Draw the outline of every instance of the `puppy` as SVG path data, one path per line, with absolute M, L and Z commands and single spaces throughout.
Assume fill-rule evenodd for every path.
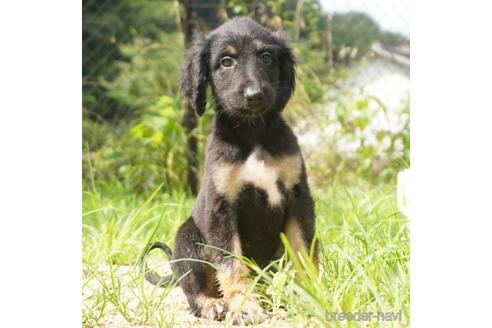
M 256 296 L 251 291 L 251 281 L 248 277 L 248 269 L 238 258 L 243 256 L 252 259 L 261 267 L 284 254 L 279 233 L 285 233 L 294 250 L 309 249 L 313 239 L 315 225 L 314 206 L 307 181 L 306 170 L 296 136 L 280 115 L 295 88 L 295 60 L 292 52 L 279 35 L 264 28 L 249 18 L 233 18 L 206 36 L 197 36 L 187 49 L 179 80 L 181 90 L 199 116 L 203 114 L 206 106 L 206 88 L 210 84 L 215 106 L 214 126 L 206 147 L 205 171 L 200 191 L 190 216 L 177 231 L 174 254 L 163 243 L 155 243 L 147 249 L 162 248 L 174 261 L 172 268 L 175 275 L 182 278 L 180 284 L 194 315 L 220 321 L 227 315 L 233 315 L 237 322 L 261 322 L 265 316 Z M 169 283 L 169 277 L 160 280 L 153 272 L 145 275 L 150 282 L 163 286 Z M 317 246 L 313 259 L 317 261 Z M 200 261 L 212 262 L 213 267 Z

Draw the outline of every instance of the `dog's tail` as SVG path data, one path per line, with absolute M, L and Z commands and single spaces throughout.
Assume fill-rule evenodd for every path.
M 154 271 L 148 268 L 147 264 L 146 257 L 149 253 L 151 251 L 155 249 L 159 249 L 165 252 L 170 260 L 172 257 L 172 252 L 170 248 L 166 244 L 162 242 L 155 242 L 148 245 L 139 260 L 139 264 L 140 264 L 142 268 L 145 267 L 145 279 L 150 283 L 156 286 L 163 287 L 169 287 L 172 283 L 174 279 L 174 274 L 172 274 L 162 277 Z

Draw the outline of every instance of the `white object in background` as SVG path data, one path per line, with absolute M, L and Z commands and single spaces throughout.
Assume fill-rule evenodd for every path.
M 410 217 L 409 208 L 410 181 L 411 174 L 410 173 L 410 169 L 406 169 L 399 172 L 397 176 L 397 204 L 401 212 L 408 217 Z

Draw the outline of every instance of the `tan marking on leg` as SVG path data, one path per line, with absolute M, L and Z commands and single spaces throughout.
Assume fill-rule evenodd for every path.
M 289 218 L 287 221 L 286 226 L 286 235 L 288 240 L 291 245 L 292 248 L 297 255 L 301 250 L 306 248 L 306 244 L 302 235 L 302 232 L 299 226 L 298 220 L 293 218 Z
M 245 287 L 247 287 L 249 280 L 247 276 L 249 271 L 245 264 L 239 259 L 242 257 L 242 250 L 240 238 L 238 234 L 235 234 L 233 242 L 233 254 L 237 258 L 231 259 L 232 263 L 225 264 L 220 267 L 217 273 L 217 279 L 219 282 L 221 290 L 225 298 L 229 298 L 235 295 L 235 294 L 244 292 Z
M 307 249 L 308 246 L 305 241 L 297 219 L 293 218 L 288 218 L 286 225 L 286 235 L 289 242 L 295 254 L 299 256 L 302 249 L 305 249 L 309 254 L 309 249 Z M 316 248 L 313 253 L 313 263 L 315 267 L 319 268 L 319 260 L 317 250 Z
M 208 266 L 204 269 L 206 273 L 206 286 L 202 293 L 206 296 L 214 298 L 216 298 L 220 297 L 220 293 L 218 289 L 217 282 L 216 274 L 215 270 L 212 267 Z
M 233 244 L 233 253 L 236 257 L 240 259 L 243 256 L 242 251 L 242 247 L 240 237 L 237 233 L 234 235 Z
M 252 280 L 245 276 L 243 269 L 248 269 L 243 265 L 231 269 L 226 267 L 225 270 L 219 272 L 217 276 L 220 283 L 224 298 L 227 303 L 228 311 L 227 316 L 228 318 L 233 317 L 234 324 L 238 324 L 259 323 L 265 320 L 266 318 L 263 308 L 259 305 L 257 296 L 252 288 Z
M 242 264 L 237 265 L 235 263 L 233 268 L 226 267 L 224 266 L 220 268 L 217 274 L 217 279 L 219 282 L 222 293 L 225 298 L 231 298 L 237 294 L 241 294 L 246 293 L 250 280 L 245 276 L 247 268 Z
M 208 296 L 202 293 L 197 296 L 196 300 L 197 304 L 200 309 L 200 313 L 201 317 L 208 319 L 215 320 L 220 320 L 224 319 L 227 311 L 227 306 L 225 300 L 222 298 L 216 298 Z
M 263 321 L 265 318 L 263 310 L 257 303 L 257 297 L 252 288 L 252 280 L 248 277 L 249 269 L 238 259 L 234 259 L 232 264 L 220 266 L 217 276 L 223 296 L 227 303 L 229 311 L 228 316 L 234 316 L 234 323 L 239 324 L 249 322 L 257 323 Z M 234 255 L 240 258 L 242 255 L 242 250 L 239 235 L 234 236 Z

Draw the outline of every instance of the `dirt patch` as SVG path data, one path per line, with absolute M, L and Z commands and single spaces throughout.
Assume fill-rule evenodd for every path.
M 172 288 L 168 290 L 155 287 L 150 284 L 139 279 L 138 268 L 130 266 L 109 267 L 106 265 L 84 270 L 82 292 L 84 312 L 84 327 L 116 327 L 114 328 L 167 326 L 180 327 L 224 327 L 224 323 L 198 318 L 191 314 L 185 296 L 179 287 Z M 277 313 L 261 324 L 257 327 L 292 327 L 283 313 Z M 156 258 L 149 258 L 149 265 L 163 275 L 171 272 L 169 265 Z M 150 311 L 152 319 L 145 318 L 145 302 L 149 303 Z M 146 295 L 146 301 L 142 301 L 142 295 Z M 125 318 L 125 314 L 129 319 Z

